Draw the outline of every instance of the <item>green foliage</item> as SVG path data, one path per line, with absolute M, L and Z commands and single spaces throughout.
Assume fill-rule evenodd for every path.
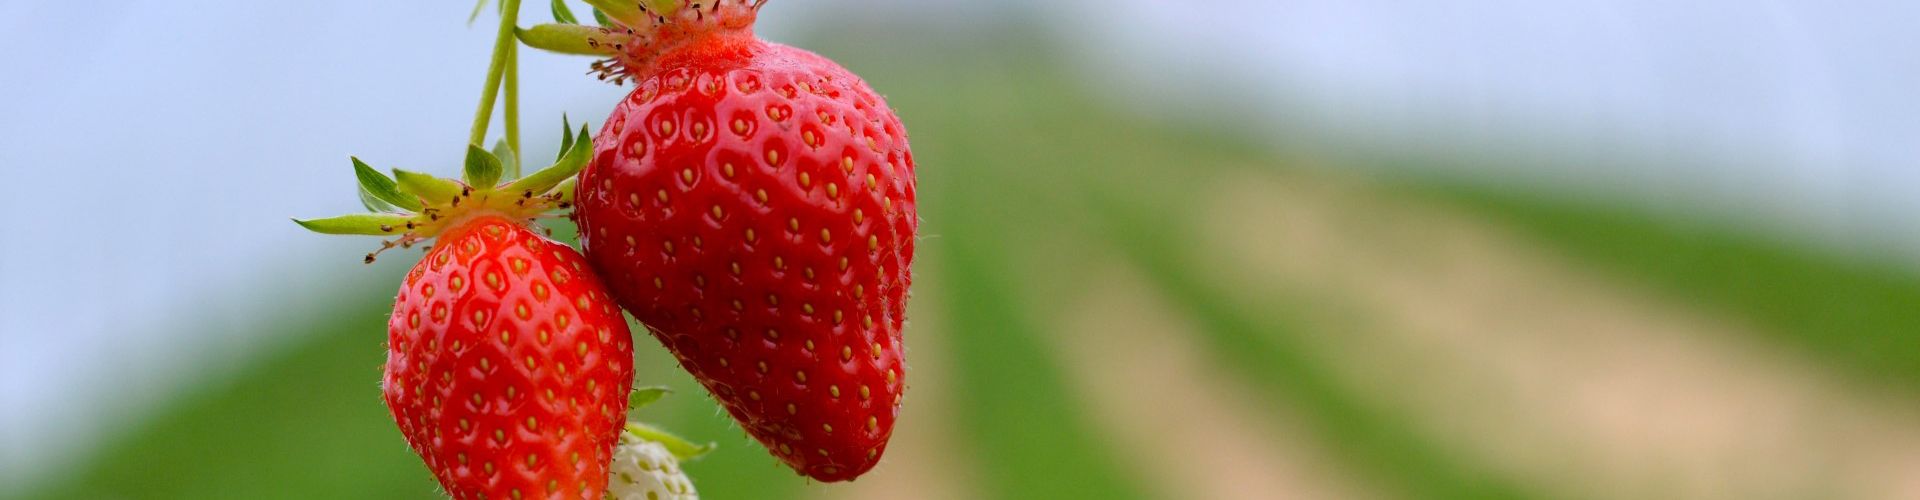
M 695 444 L 677 435 L 654 426 L 637 421 L 627 423 L 626 431 L 647 440 L 661 443 L 671 453 L 677 458 L 683 461 L 695 459 L 705 455 L 717 447 L 716 443 Z
M 1199 261 L 1175 242 L 1192 241 L 1195 236 L 1183 233 L 1179 222 L 1148 212 L 1116 193 L 1095 195 L 1096 212 L 1105 214 L 1104 228 L 1113 245 L 1133 261 L 1172 303 L 1202 325 L 1197 331 L 1212 356 L 1255 386 L 1272 409 L 1303 412 L 1319 438 L 1328 441 L 1353 469 L 1363 471 L 1404 498 L 1462 499 L 1518 499 L 1546 497 L 1448 450 L 1419 433 L 1407 417 L 1373 407 L 1342 386 L 1322 356 L 1297 341 L 1309 327 L 1292 312 L 1266 303 L 1258 315 L 1220 286 L 1198 278 L 1206 273 L 1192 264 Z M 1176 215 L 1194 216 L 1177 210 Z
M 608 20 L 630 26 L 648 26 L 649 15 L 643 10 L 642 1 L 654 1 L 652 0 L 583 0 L 594 7 L 597 19 L 601 20 L 603 26 L 611 24 Z
M 443 204 L 449 202 L 461 194 L 463 189 L 458 183 L 426 174 L 398 169 L 393 169 L 397 186 L 402 192 L 419 198 L 431 204 Z
M 579 24 L 574 15 L 566 4 L 564 0 L 552 0 L 551 5 L 551 10 L 554 21 L 558 23 L 569 24 Z
M 561 145 L 556 155 L 556 162 L 564 158 L 570 153 L 575 141 L 570 123 L 570 118 L 563 112 L 562 137 Z
M 292 219 L 295 223 L 307 229 L 321 234 L 340 235 L 370 235 L 374 236 L 393 235 L 404 233 L 411 216 L 395 214 L 351 214 L 340 216 L 317 219 Z
M 1034 323 L 1033 312 L 1022 305 L 1021 290 L 1004 271 L 1010 267 L 994 242 L 1001 241 L 983 218 L 957 211 L 928 211 L 926 216 L 948 221 L 936 249 L 929 249 L 941 269 L 951 322 L 947 331 L 963 333 L 951 336 L 952 355 L 966 362 L 957 367 L 958 408 L 963 430 L 982 439 L 970 440 L 982 455 L 973 457 L 987 480 L 976 485 L 993 498 L 1095 498 L 1115 500 L 1146 497 L 1141 477 L 1128 473 L 1116 460 L 1115 449 L 1092 429 L 1090 417 L 1076 403 L 1056 362 L 1041 341 L 1046 331 Z M 958 192 L 944 189 L 929 194 Z
M 483 8 L 488 2 L 490 0 L 477 0 L 471 12 L 467 23 L 471 25 L 476 22 Z
M 464 164 L 464 178 L 468 185 L 479 187 L 491 187 L 497 184 L 504 171 L 504 167 L 500 159 L 476 145 L 469 145 Z
M 564 141 L 561 158 L 554 164 L 514 182 L 503 190 L 509 193 L 532 193 L 536 195 L 548 192 L 564 181 L 571 179 L 585 167 L 591 157 L 593 145 L 587 130 L 583 125 L 577 138 L 570 137 Z
M 1840 371 L 1868 382 L 1903 391 L 1920 390 L 1920 337 L 1920 274 L 1895 264 L 1822 252 L 1728 227 L 1685 223 L 1675 218 L 1626 208 L 1543 197 L 1453 183 L 1409 186 L 1410 191 L 1474 211 L 1528 235 L 1533 241 L 1639 283 L 1672 300 L 1705 307 L 1748 320 L 1773 341 L 1796 348 Z
M 574 55 L 603 56 L 613 53 L 611 47 L 594 46 L 590 41 L 602 28 L 571 24 L 540 24 L 529 28 L 516 30 L 515 34 L 519 41 L 527 46 L 555 53 Z
M 397 208 L 409 211 L 419 211 L 422 207 L 418 198 L 404 194 L 399 189 L 394 180 L 376 170 L 356 157 L 351 158 L 364 202 L 369 210 L 378 211 L 392 211 L 391 208 Z M 369 197 L 374 198 L 382 208 L 376 209 L 373 203 L 365 199 Z
M 636 411 L 644 408 L 658 401 L 673 392 L 670 387 L 662 386 L 635 387 L 629 396 L 629 407 L 630 411 Z
M 108 437 L 111 447 L 55 485 L 28 497 L 55 499 L 134 498 L 427 499 L 435 496 L 438 484 L 406 446 L 381 401 L 379 387 L 387 315 L 394 289 L 382 285 L 347 288 L 326 295 L 347 300 L 323 300 L 280 316 L 284 329 L 273 334 L 292 343 L 247 365 L 233 377 L 200 385 L 170 405 L 159 415 Z
M 495 145 L 490 153 L 498 159 L 505 173 L 517 172 L 520 168 L 518 156 L 510 145 L 503 139 L 496 141 Z

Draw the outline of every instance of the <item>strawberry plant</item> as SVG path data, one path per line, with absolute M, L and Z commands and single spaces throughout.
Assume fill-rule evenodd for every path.
M 523 42 L 543 50 L 600 57 L 590 68 L 602 79 L 635 87 L 608 118 L 594 142 L 593 158 L 580 174 L 574 215 L 586 255 L 616 300 L 652 332 L 752 436 L 796 471 L 820 481 L 850 480 L 873 468 L 885 451 L 906 384 L 901 336 L 917 227 L 913 158 L 901 120 L 862 79 L 823 56 L 756 38 L 752 28 L 762 1 L 593 0 L 599 25 L 545 24 L 518 32 Z M 556 19 L 573 19 L 556 1 Z
M 651 428 L 626 421 L 634 373 L 631 334 L 616 302 L 579 252 L 536 231 L 538 220 L 571 207 L 574 179 L 589 160 L 593 146 L 588 130 L 564 130 L 560 155 L 551 166 L 520 176 L 513 32 L 519 0 L 504 0 L 497 41 L 460 180 L 395 169 L 390 177 L 356 158 L 353 162 L 361 201 L 369 213 L 294 221 L 312 231 L 327 234 L 387 236 L 379 249 L 364 256 L 368 264 L 388 249 L 422 247 L 427 253 L 404 278 L 388 321 L 387 358 L 381 384 L 384 401 L 407 443 L 453 498 L 603 498 L 610 484 L 630 485 L 611 469 L 622 448 L 681 441 L 661 431 L 639 436 L 630 430 Z M 481 148 L 497 96 L 505 87 L 506 135 L 491 152 Z M 683 475 L 673 491 L 693 493 Z
M 454 498 L 692 498 L 695 492 L 677 462 L 707 451 L 645 424 L 625 422 L 628 410 L 659 396 L 659 390 L 632 391 L 632 339 L 621 310 L 634 314 L 751 435 L 800 474 L 828 482 L 853 479 L 874 467 L 887 447 L 905 388 L 902 331 L 917 225 L 913 161 L 903 126 L 885 102 L 857 76 L 820 55 L 758 39 L 751 30 L 762 1 L 592 0 L 597 26 L 581 25 L 561 0 L 551 3 L 556 23 L 518 29 L 519 0 L 502 0 L 496 43 L 459 180 L 395 169 L 391 177 L 354 158 L 365 214 L 295 221 L 316 233 L 389 236 L 366 262 L 391 249 L 423 246 L 427 255 L 405 276 L 390 317 L 382 392 L 404 439 Z M 602 79 L 636 86 L 596 135 L 565 128 L 559 157 L 551 166 L 520 176 L 515 38 L 536 48 L 605 57 L 591 66 Z M 538 233 L 538 220 L 570 208 L 586 254 Z M 480 148 L 501 93 L 505 93 L 505 136 L 491 151 Z

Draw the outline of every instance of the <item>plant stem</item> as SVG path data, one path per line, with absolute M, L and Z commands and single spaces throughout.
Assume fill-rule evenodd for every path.
M 484 148 L 484 141 L 496 98 L 499 93 L 505 71 L 513 54 L 514 34 L 520 4 L 520 0 L 504 0 L 505 3 L 486 80 L 483 96 L 476 114 L 470 137 L 470 143 Z
M 519 123 L 518 88 L 517 42 L 509 42 L 509 53 L 505 67 L 504 86 L 504 125 L 507 143 L 515 158 L 513 164 L 507 166 L 506 172 L 509 179 L 518 179 L 521 175 L 520 158 L 525 156 L 524 150 L 521 149 Z

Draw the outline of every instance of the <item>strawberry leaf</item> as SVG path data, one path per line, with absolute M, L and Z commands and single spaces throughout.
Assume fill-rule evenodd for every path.
M 634 411 L 649 405 L 661 399 L 672 392 L 672 389 L 662 386 L 654 386 L 652 387 L 643 387 L 635 388 L 629 398 L 629 411 Z
M 551 5 L 552 14 L 555 21 L 559 23 L 570 24 L 579 24 L 573 13 L 572 13 L 563 0 L 552 0 Z
M 697 458 L 711 451 L 716 448 L 716 444 L 711 442 L 701 445 L 697 445 L 676 435 L 644 423 L 629 421 L 626 427 L 626 431 L 644 440 L 658 442 L 665 446 L 675 457 L 683 461 Z
M 471 12 L 467 24 L 470 26 L 476 21 L 482 9 L 489 0 L 478 0 Z
M 574 138 L 568 116 L 563 113 L 563 138 L 561 146 L 556 156 L 556 161 L 558 161 L 566 156 L 570 150 L 574 142 Z
M 644 10 L 642 2 L 631 0 L 583 0 L 593 6 L 596 10 L 604 13 L 604 17 L 610 18 L 614 21 L 629 27 L 648 26 L 645 21 L 652 17 Z
M 578 176 L 569 178 L 553 188 L 550 192 L 561 194 L 559 201 L 566 204 L 570 204 L 574 203 L 576 195 Z
M 506 172 L 514 172 L 519 171 L 519 161 L 511 146 L 503 139 L 496 142 L 492 150 L 492 154 L 499 159 L 500 164 L 502 165 Z
M 515 34 L 522 43 L 530 47 L 556 53 L 575 55 L 604 56 L 613 54 L 611 47 L 597 46 L 591 41 L 594 36 L 602 35 L 602 28 L 571 24 L 541 24 L 525 29 L 516 29 Z
M 451 201 L 462 194 L 464 188 L 454 181 L 434 177 L 430 175 L 397 169 L 393 169 L 394 175 L 398 187 L 403 193 L 407 193 L 417 197 L 429 204 L 443 204 Z
M 398 188 L 394 180 L 374 169 L 356 157 L 351 159 L 354 165 L 355 173 L 360 185 L 363 201 L 367 198 L 371 197 L 382 202 L 389 207 L 395 207 L 412 211 L 418 211 L 422 208 L 418 198 L 404 194 Z M 369 206 L 369 210 L 382 211 L 393 211 L 379 209 Z
M 658 16 L 664 17 L 676 12 L 682 7 L 684 0 L 638 0 L 643 9 L 650 9 L 650 12 Z
M 464 178 L 468 185 L 485 188 L 494 186 L 498 183 L 503 171 L 501 159 L 476 145 L 469 145 L 468 151 L 465 162 Z
M 601 27 L 615 28 L 621 25 L 628 27 L 638 27 L 647 26 L 656 17 L 664 17 L 675 12 L 683 6 L 685 0 L 583 0 L 593 7 L 594 18 Z
M 374 196 L 363 187 L 358 190 L 358 195 L 363 207 L 369 211 L 382 213 L 399 212 L 398 208 Z
M 407 224 L 411 217 L 406 215 L 392 214 L 353 214 L 342 216 L 318 219 L 293 219 L 294 222 L 307 229 L 321 234 L 340 235 L 391 235 L 404 233 Z
M 515 182 L 504 190 L 510 193 L 531 192 L 535 194 L 545 193 L 582 170 L 590 159 L 593 148 L 592 141 L 584 124 L 578 136 L 562 158 L 553 165 L 531 174 Z

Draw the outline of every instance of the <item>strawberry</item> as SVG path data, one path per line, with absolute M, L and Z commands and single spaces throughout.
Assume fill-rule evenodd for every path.
M 408 442 L 455 498 L 549 496 L 562 491 L 594 499 L 605 487 L 606 465 L 626 411 L 626 397 L 632 378 L 631 338 L 623 317 L 578 253 L 499 216 L 483 215 L 451 228 L 409 275 L 397 299 L 389 324 L 389 354 L 382 386 L 386 401 Z
M 671 443 L 649 438 L 647 434 L 634 431 L 647 429 L 634 423 L 634 429 L 622 434 L 612 462 L 607 492 L 609 497 L 616 500 L 690 500 L 698 498 L 692 482 L 679 465 L 681 458 L 672 452 Z
M 913 158 L 903 126 L 884 101 L 857 76 L 822 56 L 758 39 L 751 30 L 760 1 L 726 0 L 684 5 L 672 0 L 649 0 L 645 3 L 593 0 L 612 26 L 540 25 L 521 33 L 522 41 L 539 48 L 607 57 L 594 65 L 604 79 L 635 83 L 636 89 L 616 107 L 597 137 L 593 159 L 580 176 L 575 214 L 586 254 L 619 303 L 640 320 L 717 399 L 745 430 L 796 471 L 822 481 L 850 480 L 872 468 L 885 450 L 900 406 L 905 377 L 901 337 L 917 225 Z
M 530 231 L 532 220 L 547 210 L 568 205 L 559 184 L 585 164 L 591 145 L 582 129 L 579 140 L 555 166 L 508 184 L 498 184 L 502 162 L 487 151 L 469 148 L 467 184 L 396 170 L 397 183 L 355 159 L 364 201 L 377 213 L 296 222 L 322 233 L 396 235 L 383 249 L 437 239 L 424 258 L 408 273 L 397 296 L 388 329 L 388 357 L 381 386 L 385 401 L 405 439 L 453 498 L 601 498 L 606 490 L 609 463 L 623 426 L 633 374 L 630 333 L 616 304 L 579 252 Z

